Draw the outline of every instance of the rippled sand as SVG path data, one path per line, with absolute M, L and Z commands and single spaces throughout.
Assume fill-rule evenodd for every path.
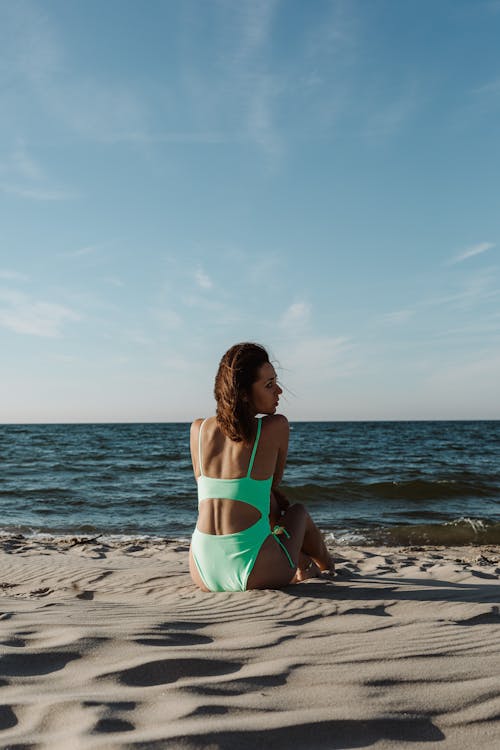
M 38 540 L 11 537 L 0 540 L 0 747 L 75 750 L 90 748 L 295 748 L 414 748 L 423 742 L 426 748 L 497 750 L 500 745 L 500 548 L 337 548 L 338 576 L 333 580 L 314 580 L 279 591 L 246 592 L 241 594 L 203 594 L 194 588 L 187 573 L 187 545 L 169 542 L 108 543 L 78 539 Z

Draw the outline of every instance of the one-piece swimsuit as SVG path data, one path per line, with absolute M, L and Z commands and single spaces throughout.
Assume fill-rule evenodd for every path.
M 273 536 L 285 553 L 292 568 L 295 566 L 286 548 L 275 532 L 271 532 L 269 517 L 270 509 L 270 498 L 273 476 L 263 480 L 252 479 L 251 474 L 262 428 L 262 418 L 257 419 L 257 432 L 246 476 L 230 479 L 221 479 L 207 476 L 203 473 L 202 452 L 202 430 L 206 420 L 201 424 L 199 434 L 199 455 L 200 475 L 198 479 L 198 506 L 206 499 L 226 499 L 240 501 L 252 506 L 260 512 L 260 518 L 252 525 L 244 530 L 228 534 L 211 534 L 200 531 L 196 526 L 192 536 L 191 548 L 195 564 L 202 580 L 209 591 L 241 591 L 246 590 L 248 579 L 263 544 L 269 536 Z

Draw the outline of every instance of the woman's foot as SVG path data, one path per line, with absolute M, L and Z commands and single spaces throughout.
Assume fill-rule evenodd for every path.
M 298 566 L 293 581 L 295 583 L 299 583 L 306 580 L 311 578 L 318 577 L 321 573 L 320 569 L 312 559 L 305 556 L 301 554 Z
M 320 574 L 322 578 L 333 579 L 336 575 L 335 564 L 333 556 L 329 556 L 328 562 L 328 566 L 322 570 Z

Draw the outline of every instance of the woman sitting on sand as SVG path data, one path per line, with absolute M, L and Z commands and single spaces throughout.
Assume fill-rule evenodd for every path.
M 240 343 L 230 348 L 221 360 L 215 381 L 216 416 L 194 421 L 191 427 L 190 444 L 194 474 L 197 479 L 199 512 L 197 524 L 192 537 L 190 553 L 190 573 L 195 584 L 204 591 L 237 591 L 262 588 L 279 588 L 334 568 L 322 536 L 303 504 L 290 505 L 278 488 L 283 475 L 288 449 L 289 427 L 287 419 L 275 413 L 282 390 L 277 382 L 276 373 L 264 348 L 254 343 Z

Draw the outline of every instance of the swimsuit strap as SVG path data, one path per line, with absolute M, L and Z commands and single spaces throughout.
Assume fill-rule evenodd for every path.
M 258 418 L 258 424 L 256 437 L 253 448 L 247 473 L 246 477 L 250 477 L 251 472 L 252 470 L 255 457 L 260 436 L 261 430 L 262 418 Z
M 201 439 L 202 428 L 207 420 L 207 418 L 205 418 L 201 424 L 200 426 L 199 433 L 199 439 L 198 443 L 199 451 L 199 458 L 200 476 L 204 475 L 203 474 L 202 460 Z

